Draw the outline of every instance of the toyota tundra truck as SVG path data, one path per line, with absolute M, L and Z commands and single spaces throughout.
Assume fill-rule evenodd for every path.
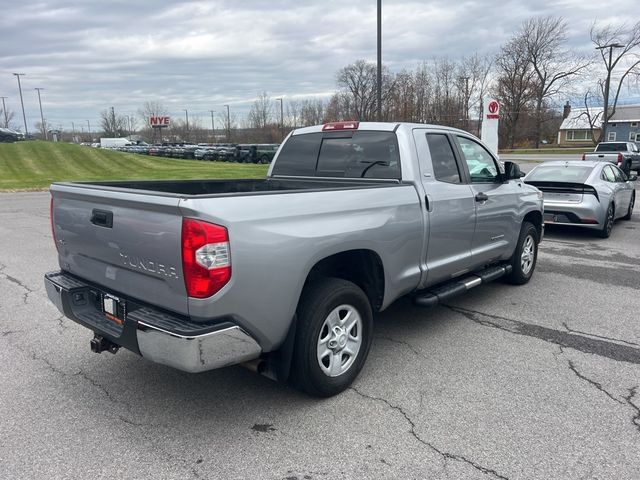
M 240 363 L 277 380 L 287 381 L 313 396 L 331 396 L 345 389 L 361 371 L 373 338 L 373 317 L 402 296 L 410 296 L 417 306 L 430 307 L 479 285 L 502 277 L 512 284 L 526 284 L 535 270 L 539 242 L 543 236 L 543 204 L 541 191 L 522 182 L 519 165 L 506 161 L 503 168 L 489 149 L 469 133 L 448 127 L 401 123 L 337 122 L 294 130 L 279 149 L 265 179 L 55 183 L 51 185 L 51 224 L 61 270 L 46 274 L 44 281 L 49 298 L 64 315 L 92 331 L 91 350 L 115 353 L 121 346 L 147 359 L 188 372 L 200 372 Z
M 636 170 L 640 175 L 640 150 L 636 144 L 632 142 L 601 142 L 596 147 L 594 152 L 585 153 L 581 156 L 583 161 L 603 161 L 615 164 L 620 168 L 629 176 L 631 170 Z

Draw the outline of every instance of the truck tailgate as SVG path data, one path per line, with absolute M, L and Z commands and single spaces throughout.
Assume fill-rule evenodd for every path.
M 61 269 L 112 291 L 183 314 L 188 314 L 187 296 L 182 272 L 181 245 L 182 217 L 178 206 L 180 199 L 174 196 L 150 195 L 146 193 L 110 191 L 80 185 L 54 184 L 51 188 L 53 207 L 53 225 Z

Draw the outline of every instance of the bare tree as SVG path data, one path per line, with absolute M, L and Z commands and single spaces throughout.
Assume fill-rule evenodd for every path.
M 1 107 L 0 110 L 0 124 L 5 128 L 13 128 L 11 127 L 10 126 L 15 116 L 15 112 L 7 108 L 5 112 Z
M 520 31 L 516 36 L 516 40 L 524 45 L 529 62 L 534 73 L 532 85 L 532 92 L 535 102 L 534 145 L 537 149 L 540 143 L 543 118 L 543 110 L 544 102 L 561 93 L 578 74 L 589 66 L 591 62 L 584 58 L 576 55 L 566 48 L 567 32 L 567 23 L 560 17 L 547 16 L 530 18 L 524 22 Z
M 150 119 L 151 117 L 160 116 L 168 116 L 168 108 L 162 103 L 158 101 L 146 101 L 142 107 L 138 109 L 138 115 L 142 123 L 147 129 L 151 129 Z
M 364 60 L 358 60 L 352 64 L 345 67 L 338 72 L 337 77 L 337 83 L 340 90 L 340 96 L 345 106 L 346 114 L 354 116 L 354 120 L 368 121 L 376 119 L 377 68 L 375 64 L 367 62 Z
M 525 107 L 533 98 L 532 89 L 535 74 L 529 61 L 526 46 L 517 38 L 513 38 L 502 47 L 496 59 L 496 66 L 498 74 L 496 89 L 496 95 L 502 104 L 501 115 L 504 119 L 504 135 L 510 148 L 514 147 L 518 131 L 518 124 Z
M 593 109 L 590 104 L 594 104 L 592 91 L 588 89 L 583 98 L 584 104 L 584 110 L 578 117 L 585 117 L 589 125 L 590 133 L 593 145 L 596 145 L 600 139 L 601 134 L 601 129 L 600 125 L 602 124 L 604 111 Z M 596 102 L 597 104 L 601 104 L 602 98 L 598 94 Z M 595 134 L 596 131 L 600 132 L 597 138 Z
M 603 136 L 606 131 L 609 121 L 615 113 L 621 90 L 625 83 L 632 79 L 637 82 L 640 78 L 640 24 L 640 20 L 631 27 L 625 24 L 615 27 L 609 24 L 598 28 L 595 23 L 591 26 L 590 33 L 591 40 L 596 46 L 603 61 L 608 80 L 617 72 L 617 76 L 613 79 L 613 89 L 609 82 L 605 82 L 603 94 L 606 103 L 608 104 L 611 90 L 615 92 L 612 104 L 608 105 L 607 112 L 604 112 L 602 132 Z
M 258 96 L 251 107 L 248 116 L 249 123 L 251 127 L 259 130 L 267 128 L 273 121 L 273 103 L 266 91 L 258 95 Z
M 122 137 L 126 136 L 127 130 L 127 120 L 125 115 L 116 115 L 114 108 L 112 106 L 111 108 L 104 110 L 100 113 L 100 122 L 102 129 L 107 137 Z

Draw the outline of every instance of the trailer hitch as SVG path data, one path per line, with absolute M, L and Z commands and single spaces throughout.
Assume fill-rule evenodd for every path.
M 104 351 L 108 351 L 113 354 L 117 353 L 120 347 L 120 346 L 116 344 L 101 336 L 95 335 L 93 339 L 90 341 L 90 345 L 91 351 L 98 354 Z

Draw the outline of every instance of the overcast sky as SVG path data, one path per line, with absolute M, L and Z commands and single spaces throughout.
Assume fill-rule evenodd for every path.
M 187 108 L 191 117 L 202 117 L 204 125 L 210 125 L 209 109 L 222 112 L 225 103 L 242 117 L 260 91 L 286 99 L 330 95 L 335 88 L 335 74 L 340 68 L 360 58 L 376 61 L 376 0 L 349 0 L 295 1 L 277 0 L 209 1 L 129 0 L 87 1 L 42 0 L 3 1 L 0 10 L 0 96 L 7 96 L 7 108 L 17 113 L 13 123 L 23 125 L 15 72 L 27 74 L 21 80 L 29 131 L 39 119 L 38 101 L 35 87 L 42 87 L 43 112 L 49 125 L 70 129 L 72 121 L 86 129 L 86 119 L 98 127 L 100 111 L 113 106 L 117 113 L 134 115 L 145 101 L 160 101 L 167 105 L 172 116 L 182 118 Z M 435 1 L 383 0 L 383 62 L 394 72 L 436 57 L 458 58 L 475 53 L 494 53 L 528 17 L 544 15 L 563 16 L 570 26 L 570 44 L 577 50 L 594 51 L 587 35 L 592 22 L 621 23 L 637 19 L 638 2 L 630 0 L 599 1 L 589 0 Z

